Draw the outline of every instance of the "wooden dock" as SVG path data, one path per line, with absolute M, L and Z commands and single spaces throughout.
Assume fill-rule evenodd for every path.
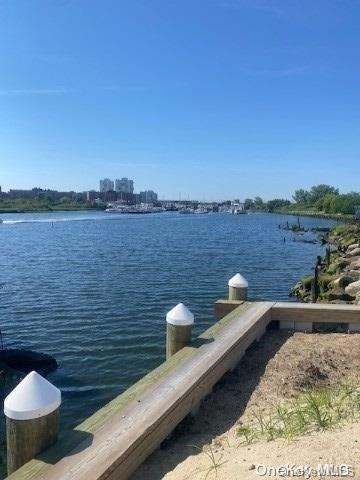
M 360 306 L 288 303 L 282 302 L 253 302 L 225 301 L 224 305 L 217 304 L 217 316 L 221 317 L 221 309 L 227 314 L 188 346 L 182 349 L 157 368 L 82 423 L 66 437 L 12 474 L 7 478 L 14 480 L 120 480 L 128 478 L 190 412 L 195 410 L 201 401 L 228 370 L 234 368 L 251 344 L 261 338 L 270 322 L 274 321 L 281 328 L 311 332 L 315 323 L 339 323 L 348 325 L 348 331 L 360 331 Z

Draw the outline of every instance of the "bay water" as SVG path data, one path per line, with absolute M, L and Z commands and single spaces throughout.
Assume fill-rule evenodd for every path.
M 289 300 L 289 290 L 303 275 L 311 273 L 316 256 L 324 252 L 320 244 L 306 243 L 300 240 L 314 238 L 314 234 L 300 235 L 278 229 L 279 225 L 296 223 L 296 217 L 262 213 L 243 215 L 216 214 L 200 215 L 181 215 L 176 212 L 146 215 L 111 215 L 102 211 L 23 214 L 1 214 L 0 235 L 0 324 L 5 348 L 20 348 L 48 353 L 55 357 L 59 365 L 58 369 L 48 375 L 48 379 L 62 390 L 61 429 L 71 428 L 124 390 L 165 359 L 165 314 L 178 303 L 183 301 L 195 314 L 194 334 L 199 334 L 214 322 L 213 305 L 216 300 L 227 296 L 227 280 L 239 271 L 249 282 L 249 298 L 253 300 Z M 305 227 L 330 226 L 336 222 L 302 217 L 301 222 Z M 2 388 L 3 397 L 9 392 Z

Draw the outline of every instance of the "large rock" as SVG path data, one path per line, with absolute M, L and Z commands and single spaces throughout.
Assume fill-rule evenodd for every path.
M 352 251 L 347 251 L 346 256 L 349 257 L 360 256 L 360 247 L 358 247 L 351 250 Z
M 331 302 L 334 301 L 338 301 L 353 302 L 354 300 L 355 295 L 351 295 L 347 293 L 345 293 L 343 289 L 337 288 L 336 288 L 332 290 L 325 293 L 324 299 L 325 299 Z
M 337 262 L 339 268 L 342 269 L 343 269 L 350 265 L 353 260 L 354 259 L 350 258 L 340 257 Z
M 354 297 L 356 297 L 359 293 L 360 295 L 360 280 L 350 284 L 345 288 L 345 292 L 350 295 Z
M 349 266 L 349 270 L 360 270 L 360 259 L 355 259 L 357 260 L 352 261 Z
M 348 275 L 345 275 L 338 278 L 331 282 L 331 286 L 332 285 L 335 287 L 339 287 L 343 289 L 344 289 L 350 284 L 353 282 L 354 282 L 358 279 L 354 279 L 352 276 Z
M 355 249 L 360 247 L 360 244 L 359 243 L 355 243 L 350 245 L 349 245 L 347 249 L 347 252 L 353 251 Z
M 345 273 L 350 276 L 350 277 L 354 279 L 352 280 L 355 281 L 360 280 L 360 269 L 358 270 L 350 270 Z

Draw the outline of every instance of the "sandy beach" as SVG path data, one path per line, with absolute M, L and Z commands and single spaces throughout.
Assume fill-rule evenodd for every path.
M 349 464 L 360 476 L 360 422 L 353 422 L 336 426 L 333 431 L 315 432 L 289 441 L 280 437 L 273 441 L 260 440 L 248 445 L 241 442 L 238 432 L 238 427 L 252 421 L 255 413 L 260 412 L 264 415 L 271 413 L 277 404 L 288 401 L 307 391 L 334 387 L 342 383 L 360 384 L 360 334 L 322 334 L 290 333 L 274 331 L 266 334 L 259 343 L 252 347 L 233 372 L 228 373 L 205 400 L 196 416 L 187 418 L 172 435 L 142 466 L 133 477 L 133 480 L 157 479 L 178 480 L 216 478 L 220 480 L 239 479 L 272 478 L 260 474 L 263 470 L 257 465 L 278 466 L 290 464 L 305 465 L 317 468 L 318 464 Z M 316 478 L 331 478 L 325 475 Z

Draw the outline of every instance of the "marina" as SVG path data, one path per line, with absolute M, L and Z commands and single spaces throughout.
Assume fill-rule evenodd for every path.
M 109 204 L 105 211 L 106 213 L 121 214 L 144 214 L 161 213 L 165 211 L 165 209 L 161 207 L 156 207 L 152 205 L 145 204 L 129 206 L 130 205 L 116 204 Z

